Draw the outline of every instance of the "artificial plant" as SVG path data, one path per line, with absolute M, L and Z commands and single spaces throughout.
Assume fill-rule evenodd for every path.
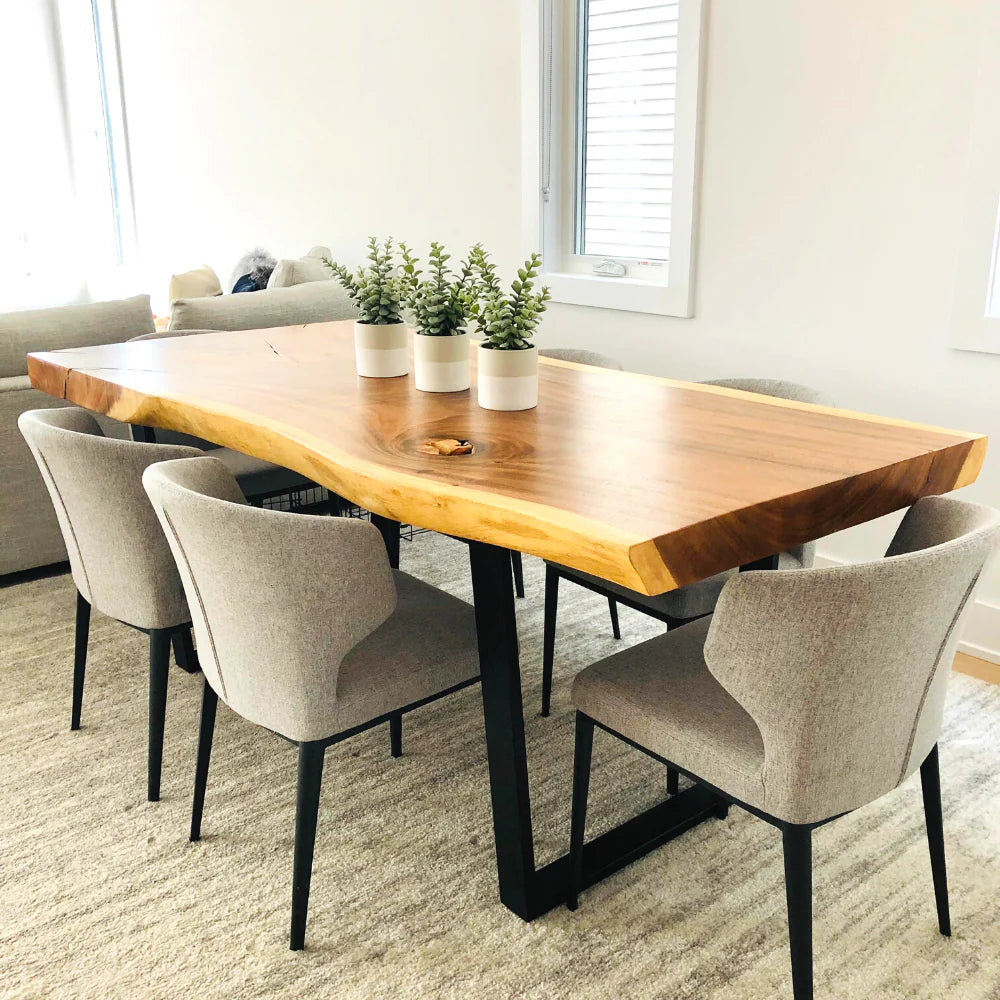
M 333 271 L 361 313 L 360 323 L 373 325 L 388 325 L 402 322 L 402 305 L 406 287 L 393 260 L 393 240 L 390 238 L 380 245 L 373 235 L 368 241 L 367 266 L 361 266 L 352 274 L 347 267 L 324 257 L 323 263 Z
M 451 255 L 446 253 L 442 244 L 431 241 L 428 259 L 428 276 L 421 281 L 422 271 L 417 268 L 418 260 L 404 243 L 400 243 L 405 304 L 412 312 L 418 333 L 429 336 L 455 336 L 463 333 L 474 298 L 473 266 L 470 259 L 463 262 L 458 276 L 448 270 L 447 263 Z
M 470 252 L 469 262 L 476 273 L 476 293 L 470 301 L 470 313 L 476 320 L 478 330 L 485 340 L 484 347 L 499 350 L 525 350 L 532 346 L 529 340 L 540 323 L 540 316 L 551 296 L 547 285 L 534 292 L 534 282 L 541 264 L 540 254 L 533 252 L 518 271 L 509 295 L 505 295 L 496 273 L 496 266 L 488 260 L 489 255 L 478 243 Z

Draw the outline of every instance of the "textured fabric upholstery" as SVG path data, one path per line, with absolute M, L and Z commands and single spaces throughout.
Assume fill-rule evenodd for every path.
M 190 620 L 179 578 L 159 524 L 140 483 L 143 470 L 155 462 L 200 454 L 196 450 L 177 446 L 146 444 L 105 438 L 92 415 L 77 407 L 23 412 L 17 422 L 37 462 L 55 508 L 77 589 L 100 613 L 145 629 L 174 627 Z
M 232 476 L 221 462 L 205 457 L 196 460 L 160 464 L 146 471 L 143 482 L 166 531 L 189 597 L 203 671 L 213 688 L 237 713 L 290 739 L 304 741 L 322 739 L 441 691 L 479 674 L 473 608 L 410 577 L 390 571 L 382 539 L 376 527 L 359 520 L 288 514 L 245 506 Z
M 703 657 L 709 671 L 759 729 L 764 749 L 760 770 L 761 793 L 749 796 L 745 770 L 732 763 L 746 736 L 733 721 L 731 734 L 708 723 L 718 762 L 733 773 L 708 772 L 704 748 L 683 730 L 683 720 L 692 716 L 691 699 L 704 696 L 704 688 L 672 685 L 659 700 L 643 700 L 652 690 L 641 669 L 635 682 L 626 667 L 633 651 L 617 654 L 612 682 L 606 660 L 584 670 L 574 685 L 574 700 L 588 715 L 767 813 L 794 824 L 816 822 L 862 806 L 894 788 L 920 765 L 938 737 L 947 678 L 959 620 L 986 560 L 1000 537 L 1000 513 L 943 496 L 922 499 L 907 513 L 885 559 L 858 565 L 784 572 L 780 570 L 739 574 L 727 581 L 705 637 Z M 692 648 L 677 640 L 683 629 L 657 640 L 662 672 L 694 671 Z
M 309 256 L 299 259 L 283 259 L 278 262 L 268 281 L 267 288 L 288 287 L 310 282 L 330 280 L 334 278 L 334 274 L 323 262 L 318 256 Z
M 201 266 L 185 272 L 171 275 L 168 288 L 168 301 L 172 302 L 182 298 L 187 298 L 222 295 L 221 283 L 215 271 L 207 263 Z
M 820 391 L 804 385 L 786 380 L 747 378 L 734 378 L 730 379 L 706 380 L 699 384 L 722 387 L 805 403 L 831 407 L 835 405 L 831 397 Z
M 616 360 L 600 353 L 581 349 L 557 348 L 539 349 L 539 356 L 612 370 L 622 370 L 622 365 Z
M 686 620 L 711 613 L 726 581 L 737 569 L 730 570 L 694 584 L 660 595 L 650 597 L 559 564 L 553 564 L 567 577 L 596 585 L 619 596 L 648 608 L 655 613 L 680 620 Z M 833 406 L 833 401 L 822 392 L 797 383 L 778 380 L 758 379 L 723 379 L 701 383 L 818 405 Z M 779 555 L 779 569 L 810 568 L 814 563 L 816 547 L 814 542 L 809 542 Z
M 26 353 L 122 342 L 133 336 L 155 330 L 148 294 L 131 298 L 90 304 L 0 314 L 0 378 L 27 374 Z
M 398 602 L 393 614 L 344 658 L 337 679 L 336 729 L 345 730 L 479 676 L 478 649 L 474 610 L 471 605 L 398 570 L 393 570 Z
M 44 482 L 28 446 L 18 428 L 18 419 L 22 413 L 32 410 L 61 408 L 69 405 L 64 401 L 32 388 L 27 375 L 0 379 L 0 575 L 63 561 L 67 556 L 57 518 Z M 122 439 L 129 438 L 129 427 L 102 415 L 95 415 L 106 436 Z
M 585 669 L 573 680 L 572 703 L 581 711 L 638 744 L 660 754 L 746 802 L 760 802 L 763 792 L 764 743 L 760 731 L 748 713 L 709 671 L 704 658 L 704 645 L 712 619 L 704 618 L 616 654 Z
M 135 333 L 154 329 L 147 295 L 129 299 L 78 306 L 0 314 L 0 575 L 20 571 L 66 560 L 66 551 L 47 489 L 16 423 L 21 413 L 34 409 L 64 407 L 69 404 L 32 388 L 26 374 L 26 353 L 124 341 Z M 97 418 L 107 436 L 128 438 L 128 427 L 103 416 Z
M 190 329 L 239 330 L 260 329 L 357 318 L 358 312 L 338 281 L 314 281 L 294 286 L 205 298 L 181 299 L 172 304 L 169 329 L 173 331 Z
M 625 587 L 559 564 L 553 564 L 567 577 L 585 584 L 591 584 L 624 599 L 648 608 L 656 614 L 665 615 L 678 620 L 684 620 L 700 617 L 711 613 L 726 582 L 737 570 L 730 570 L 690 585 L 657 596 L 647 596 Z M 800 569 L 811 564 L 811 557 L 808 564 L 803 563 L 801 555 L 811 556 L 811 545 L 807 553 L 798 551 L 779 554 L 779 569 Z

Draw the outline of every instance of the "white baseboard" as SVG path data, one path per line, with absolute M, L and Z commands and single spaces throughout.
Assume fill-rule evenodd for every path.
M 972 656 L 994 663 L 1000 664 L 1000 607 L 977 598 L 966 611 L 958 646 L 959 650 Z M 816 567 L 845 565 L 848 561 L 817 553 L 815 561 Z

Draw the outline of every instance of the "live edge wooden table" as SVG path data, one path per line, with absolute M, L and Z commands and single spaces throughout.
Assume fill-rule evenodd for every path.
M 509 548 L 560 562 L 648 594 L 658 594 L 740 565 L 765 564 L 775 553 L 908 506 L 921 496 L 952 491 L 976 479 L 986 451 L 986 437 L 722 389 L 541 359 L 538 408 L 513 413 L 482 410 L 473 390 L 442 395 L 416 391 L 412 378 L 367 379 L 355 375 L 351 321 L 255 331 L 215 333 L 28 355 L 28 373 L 34 387 L 124 422 L 183 431 L 293 469 L 381 517 L 469 539 L 478 636 L 500 898 L 507 907 L 528 921 L 562 901 L 569 867 L 566 856 L 537 870 L 535 865 Z M 720 801 L 696 785 L 589 843 L 584 853 L 585 883 L 591 884 L 715 813 Z M 475 446 L 470 456 L 429 456 L 419 449 L 428 438 L 468 438 Z

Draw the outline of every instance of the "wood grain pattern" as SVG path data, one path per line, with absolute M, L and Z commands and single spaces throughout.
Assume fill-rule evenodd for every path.
M 410 376 L 393 379 L 362 379 L 355 375 L 350 321 L 257 331 L 225 332 L 29 355 L 29 376 L 37 388 L 124 421 L 181 430 L 293 468 L 367 508 L 391 518 L 553 559 L 653 595 L 907 506 L 921 496 L 947 492 L 975 480 L 985 455 L 985 437 L 700 385 L 541 359 L 539 406 L 526 412 L 496 412 L 477 407 L 475 390 L 448 394 L 418 393 Z M 420 449 L 431 438 L 469 439 L 476 448 L 467 456 L 429 456 Z

